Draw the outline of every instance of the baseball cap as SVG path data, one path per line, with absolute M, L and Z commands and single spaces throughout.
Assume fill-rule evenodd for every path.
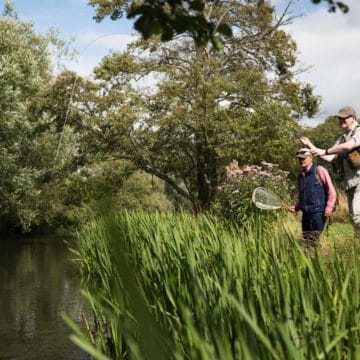
M 356 112 L 353 108 L 349 106 L 344 106 L 346 107 L 341 108 L 338 113 L 337 116 L 339 118 L 346 118 L 350 116 L 352 116 L 356 118 Z
M 308 156 L 312 156 L 310 149 L 306 148 L 301 148 L 301 149 L 297 151 L 296 156 L 297 158 L 301 158 L 304 159 Z

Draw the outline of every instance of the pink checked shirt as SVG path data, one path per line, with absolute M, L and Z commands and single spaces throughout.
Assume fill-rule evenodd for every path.
M 325 211 L 333 211 L 336 200 L 336 191 L 333 184 L 327 169 L 322 166 L 317 166 L 319 176 L 325 188 L 327 195 L 327 202 L 326 206 Z M 299 211 L 299 203 L 297 202 L 295 206 L 295 211 Z M 313 165 L 312 165 L 305 171 L 307 172 Z

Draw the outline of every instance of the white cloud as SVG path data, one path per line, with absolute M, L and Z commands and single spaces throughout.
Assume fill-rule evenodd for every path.
M 313 12 L 297 19 L 289 26 L 285 30 L 291 33 L 297 43 L 301 64 L 305 66 L 312 66 L 310 70 L 300 75 L 299 78 L 314 85 L 316 94 L 322 96 L 322 102 L 319 115 L 316 119 L 307 121 L 308 124 L 316 125 L 316 123 L 325 119 L 325 117 L 336 113 L 341 106 L 350 105 L 360 112 L 360 95 L 357 90 L 360 86 L 360 25 L 358 19 L 360 11 L 360 3 L 348 0 L 350 11 L 347 15 L 339 12 L 335 14 L 330 13 L 323 7 L 319 7 Z

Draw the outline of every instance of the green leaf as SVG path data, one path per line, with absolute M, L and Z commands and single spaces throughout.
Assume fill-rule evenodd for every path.
M 211 41 L 215 49 L 219 51 L 220 50 L 224 47 L 223 41 L 221 40 L 222 39 L 216 36 L 212 36 L 211 39 Z

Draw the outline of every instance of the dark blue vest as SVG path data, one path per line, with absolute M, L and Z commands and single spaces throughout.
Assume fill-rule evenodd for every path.
M 300 173 L 298 177 L 299 201 L 299 208 L 304 212 L 314 213 L 319 212 L 323 212 L 325 209 L 327 201 L 327 195 L 324 186 L 316 172 L 316 167 L 314 164 L 307 173 Z

